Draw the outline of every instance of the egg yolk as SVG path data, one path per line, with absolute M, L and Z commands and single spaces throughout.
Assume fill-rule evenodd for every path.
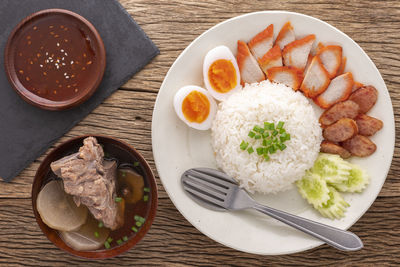
M 200 92 L 195 90 L 191 92 L 184 98 L 184 99 L 182 103 L 182 111 L 185 118 L 190 122 L 202 123 L 202 122 L 206 120 L 209 114 L 210 110 L 210 103 L 207 97 L 207 96 Z
M 234 66 L 231 61 L 224 59 L 219 59 L 212 63 L 210 67 L 209 66 L 208 76 L 210 83 L 214 90 L 220 93 L 226 93 L 235 88 L 237 84 L 237 80 L 236 71 Z

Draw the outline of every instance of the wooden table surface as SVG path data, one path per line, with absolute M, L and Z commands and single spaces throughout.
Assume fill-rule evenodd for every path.
M 165 75 L 171 65 L 184 48 L 201 33 L 218 23 L 238 15 L 261 10 L 285 10 L 303 13 L 324 20 L 347 34 L 359 44 L 372 59 L 380 71 L 388 87 L 396 117 L 400 112 L 400 0 L 385 1 L 357 0 L 335 1 L 292 1 L 186 0 L 121 0 L 121 3 L 160 49 L 161 54 L 62 138 L 55 145 L 77 135 L 95 133 L 108 135 L 125 140 L 138 149 L 151 164 L 153 171 L 157 174 L 153 159 L 151 143 L 151 128 L 152 112 L 157 93 Z M 10 183 L 0 182 L 0 265 L 53 266 L 75 265 L 96 266 L 102 264 L 109 266 L 154 265 L 239 265 L 243 266 L 288 265 L 310 265 L 325 266 L 329 264 L 360 266 L 377 264 L 400 265 L 400 152 L 397 140 L 392 166 L 383 189 L 370 209 L 350 230 L 360 236 L 366 246 L 361 251 L 350 253 L 338 251 L 325 245 L 305 252 L 281 256 L 261 256 L 244 253 L 222 246 L 202 234 L 184 219 L 169 199 L 158 177 L 159 201 L 158 213 L 151 230 L 139 244 L 128 252 L 116 258 L 99 261 L 88 261 L 74 257 L 60 250 L 47 240 L 37 225 L 32 212 L 30 194 L 32 179 L 44 155 L 40 157 Z M 397 127 L 399 122 L 396 118 Z

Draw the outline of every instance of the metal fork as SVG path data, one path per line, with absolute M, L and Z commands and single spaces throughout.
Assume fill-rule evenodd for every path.
M 192 199 L 201 205 L 211 209 L 220 211 L 235 210 L 240 210 L 252 208 L 270 216 L 303 232 L 313 236 L 325 242 L 331 246 L 344 251 L 355 251 L 363 248 L 363 244 L 359 237 L 352 232 L 346 231 L 323 224 L 294 215 L 259 204 L 253 199 L 249 195 L 246 191 L 238 186 L 235 180 L 224 173 L 214 169 L 206 168 L 192 168 L 183 173 L 181 182 L 184 189 Z

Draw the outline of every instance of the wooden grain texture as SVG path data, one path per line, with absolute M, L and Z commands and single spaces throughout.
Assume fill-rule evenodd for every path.
M 190 0 L 186 1 L 170 0 L 120 0 L 122 4 L 161 50 L 161 54 L 55 144 L 77 135 L 95 133 L 109 135 L 123 139 L 138 149 L 149 162 L 156 174 L 151 147 L 151 125 L 152 111 L 158 90 L 170 66 L 185 47 L 201 33 L 218 23 L 235 16 L 250 12 L 265 10 L 285 10 L 303 13 L 324 20 L 346 33 L 364 49 L 379 69 L 386 83 L 390 93 L 396 118 L 396 128 L 399 129 L 400 98 L 400 0 L 380 1 L 317 1 L 278 1 Z M 157 177 L 159 192 L 159 209 L 153 227 L 143 241 L 132 250 L 114 259 L 99 261 L 88 261 L 71 256 L 58 249 L 45 238 L 35 222 L 31 208 L 30 193 L 32 179 L 43 155 L 34 162 L 10 183 L 0 182 L 0 266 L 64 266 L 68 264 L 82 266 L 95 266 L 106 264 L 110 266 L 152 265 L 171 266 L 211 266 L 230 265 L 234 266 L 299 265 L 321 266 L 334 265 L 354 266 L 383 265 L 400 265 L 400 145 L 397 138 L 392 166 L 383 189 L 370 209 L 351 229 L 363 239 L 365 248 L 359 252 L 351 253 L 337 251 L 325 245 L 308 251 L 291 255 L 277 256 L 260 256 L 239 252 L 218 244 L 200 233 L 183 218 L 171 202 Z

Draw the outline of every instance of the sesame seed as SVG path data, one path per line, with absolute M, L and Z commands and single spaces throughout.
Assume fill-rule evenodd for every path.
M 23 70 L 19 70 L 19 73 L 22 74 L 25 72 Z
M 64 76 L 68 75 L 66 74 L 68 73 L 64 73 Z
M 60 46 L 59 42 L 58 44 L 57 42 L 57 46 Z
M 59 69 L 59 66 L 57 64 L 56 68 Z
M 62 49 L 59 51 L 64 52 L 64 50 Z
M 64 66 L 67 64 L 63 63 L 61 64 Z
M 69 54 L 65 53 L 64 52 L 65 56 L 69 56 L 67 55 Z
M 71 61 L 70 65 L 71 63 L 71 65 L 74 64 L 74 61 Z
M 48 52 L 46 52 L 46 57 L 48 54 Z
M 64 60 L 64 57 L 62 57 L 62 60 Z
M 40 67 L 43 68 L 43 66 L 44 65 L 40 64 Z
M 69 79 L 69 76 L 64 77 L 67 79 Z

